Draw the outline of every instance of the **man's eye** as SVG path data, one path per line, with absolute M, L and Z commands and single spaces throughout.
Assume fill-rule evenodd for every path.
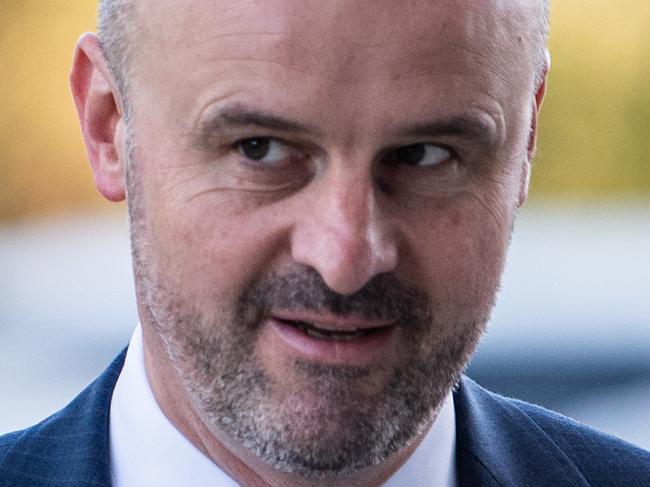
M 414 144 L 398 148 L 393 151 L 390 158 L 390 162 L 422 167 L 431 167 L 436 166 L 452 157 L 451 151 L 439 145 L 424 143 Z
M 289 150 L 285 144 L 275 139 L 267 137 L 259 137 L 257 138 L 252 138 L 239 141 L 236 145 L 240 154 L 250 160 L 269 163 L 279 162 L 287 158 Z

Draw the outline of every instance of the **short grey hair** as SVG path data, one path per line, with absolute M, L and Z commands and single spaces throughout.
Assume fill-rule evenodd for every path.
M 134 26 L 136 11 L 135 0 L 100 0 L 99 7 L 99 21 L 98 26 L 100 42 L 109 68 L 115 79 L 126 109 L 128 113 L 128 92 L 131 67 L 132 49 L 132 33 Z M 549 33 L 550 17 L 550 0 L 537 0 L 543 2 L 543 16 L 541 20 L 541 43 L 538 55 L 538 64 L 535 82 L 535 90 L 539 87 L 544 78 L 544 71 L 546 67 L 546 45 Z
M 132 33 L 135 23 L 134 17 L 136 13 L 135 0 L 100 0 L 98 16 L 98 33 L 102 50 L 108 66 L 116 82 L 125 105 L 124 109 L 128 111 L 127 96 L 131 71 L 132 45 Z
M 550 66 L 547 66 L 547 46 L 550 30 L 551 0 L 542 0 L 543 4 L 543 15 L 541 21 L 541 40 L 538 52 L 537 68 L 534 87 L 536 92 L 544 80 L 546 72 Z

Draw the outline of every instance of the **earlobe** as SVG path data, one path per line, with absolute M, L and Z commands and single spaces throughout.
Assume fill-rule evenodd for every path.
M 96 186 L 102 195 L 111 201 L 122 201 L 125 197 L 125 165 L 123 145 L 125 141 L 123 136 L 124 126 L 119 92 L 107 65 L 96 34 L 84 34 L 77 44 L 70 80 L 71 88 Z

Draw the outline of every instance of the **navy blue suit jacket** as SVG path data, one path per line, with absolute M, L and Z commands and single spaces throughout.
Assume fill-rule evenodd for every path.
M 547 486 L 558 487 L 599 486 L 650 487 L 650 453 L 537 406 L 499 396 L 485 390 L 464 376 L 454 394 L 457 429 L 457 464 L 459 486 Z M 41 487 L 110 486 L 110 467 L 108 437 L 108 422 L 110 399 L 125 356 L 123 351 L 104 373 L 65 408 L 36 426 L 0 437 L 0 487 Z

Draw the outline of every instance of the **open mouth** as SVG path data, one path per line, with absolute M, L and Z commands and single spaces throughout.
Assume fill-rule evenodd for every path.
M 372 328 L 358 329 L 350 331 L 336 331 L 317 327 L 310 323 L 294 320 L 281 320 L 282 322 L 300 330 L 311 338 L 330 341 L 351 341 L 375 335 L 382 332 L 386 331 L 392 327 L 387 326 Z
M 382 363 L 390 355 L 399 336 L 396 332 L 400 322 L 392 320 L 368 319 L 362 316 L 346 316 L 306 311 L 301 312 L 281 311 L 270 316 L 265 320 L 264 332 L 269 332 L 265 336 L 268 340 L 262 340 L 260 346 L 269 348 L 278 353 L 286 353 L 292 357 L 299 357 L 304 360 L 331 365 L 352 365 L 356 366 Z

